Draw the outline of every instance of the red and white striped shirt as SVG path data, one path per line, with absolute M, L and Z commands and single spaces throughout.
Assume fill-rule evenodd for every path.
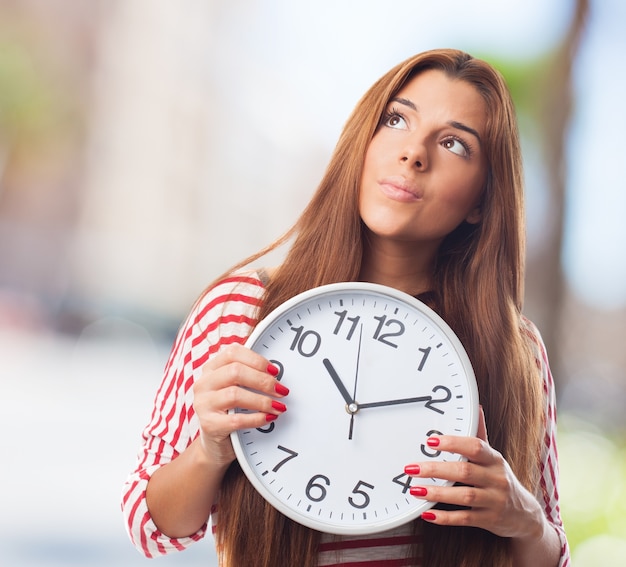
M 160 532 L 152 520 L 146 504 L 146 488 L 153 471 L 173 460 L 189 446 L 199 433 L 199 424 L 193 408 L 193 385 L 206 361 L 227 344 L 244 343 L 256 324 L 255 313 L 262 301 L 264 285 L 258 272 L 237 273 L 219 282 L 198 301 L 178 333 L 157 392 L 151 417 L 144 431 L 135 469 L 129 476 L 123 488 L 122 507 L 131 541 L 147 558 L 185 549 L 206 534 L 207 525 L 189 537 L 173 539 Z M 410 524 L 386 532 L 367 536 L 323 536 L 317 565 L 327 567 L 338 565 L 396 567 L 421 564 L 420 558 L 407 559 L 412 533 Z M 558 461 L 556 443 L 556 420 L 554 386 L 542 340 L 533 324 L 526 320 L 528 336 L 536 348 L 536 359 L 544 378 L 546 428 L 541 459 L 541 480 L 535 494 L 561 541 L 561 567 L 569 566 L 569 551 L 560 516 L 558 497 Z

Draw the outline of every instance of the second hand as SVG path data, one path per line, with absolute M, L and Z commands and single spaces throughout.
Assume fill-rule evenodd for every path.
M 362 329 L 363 325 L 361 323 L 360 327 L 358 347 L 357 354 L 356 369 L 355 376 L 354 387 L 352 399 L 358 408 L 358 404 L 356 401 L 356 396 L 358 381 L 359 370 L 360 356 L 361 345 L 362 339 Z M 352 440 L 353 435 L 354 423 L 354 416 L 356 412 L 351 414 L 349 430 L 349 434 L 348 439 Z

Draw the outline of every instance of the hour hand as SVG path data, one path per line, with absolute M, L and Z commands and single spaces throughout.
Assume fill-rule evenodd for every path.
M 323 359 L 323 363 L 340 393 L 347 404 L 350 405 L 354 403 L 354 401 L 343 383 L 329 359 Z
M 405 404 L 410 403 L 424 402 L 428 402 L 432 400 L 432 396 L 422 396 L 420 397 L 415 397 L 375 402 L 359 404 L 359 409 L 363 409 L 388 406 Z

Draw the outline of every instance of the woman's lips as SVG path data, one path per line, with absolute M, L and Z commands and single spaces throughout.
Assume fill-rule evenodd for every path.
M 390 176 L 379 181 L 379 186 L 384 194 L 391 199 L 403 202 L 412 202 L 420 200 L 422 196 L 421 190 L 415 185 L 410 183 L 402 176 Z

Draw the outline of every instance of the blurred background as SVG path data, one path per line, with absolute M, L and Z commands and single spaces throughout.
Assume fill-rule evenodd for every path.
M 528 268 L 526 314 L 538 324 L 547 343 L 558 392 L 562 511 L 577 567 L 621 565 L 626 554 L 626 243 L 624 159 L 626 80 L 624 73 L 626 5 L 622 0 L 449 0 L 444 3 L 421 0 L 263 0 L 0 0 L 0 480 L 0 564 L 19 567 L 147 565 L 125 535 L 119 505 L 121 486 L 133 462 L 175 330 L 202 289 L 226 268 L 279 236 L 292 224 L 317 185 L 345 119 L 365 90 L 389 68 L 414 53 L 436 47 L 456 47 L 491 61 L 505 74 L 514 95 L 521 125 L 526 172 L 528 219 Z M 160 565 L 216 565 L 209 537 L 186 552 L 158 560 Z

